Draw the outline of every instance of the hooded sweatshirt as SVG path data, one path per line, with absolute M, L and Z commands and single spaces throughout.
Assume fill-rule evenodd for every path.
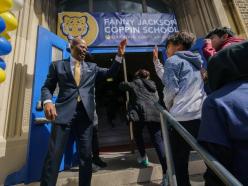
M 243 39 L 235 37 L 230 37 L 225 40 L 227 41 L 224 41 L 224 42 L 217 51 L 216 49 L 212 47 L 212 43 L 210 42 L 206 42 L 203 48 L 203 52 L 205 57 L 207 58 L 205 59 L 208 59 L 214 55 L 219 51 L 224 48 L 233 44 L 235 44 L 239 42 L 243 41 Z
M 178 121 L 187 121 L 196 119 L 200 119 L 201 113 L 202 104 L 206 95 L 204 89 L 204 84 L 201 75 L 200 71 L 203 62 L 200 55 L 193 53 L 190 51 L 180 51 L 175 53 L 172 57 L 168 58 L 164 64 L 164 71 L 162 81 L 164 85 L 164 101 L 167 108 L 172 116 Z
M 154 105 L 154 102 L 158 102 L 159 98 L 157 92 L 156 86 L 154 82 L 152 80 L 140 78 L 138 78 L 130 82 L 124 82 L 120 83 L 120 86 L 119 86 L 121 90 L 129 91 L 130 95 L 129 103 L 128 108 L 128 117 L 135 122 L 141 121 L 150 122 L 160 122 L 160 116 L 158 111 Z

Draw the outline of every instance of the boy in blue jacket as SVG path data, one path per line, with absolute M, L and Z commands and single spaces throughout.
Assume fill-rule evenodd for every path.
M 210 88 L 213 92 L 208 96 L 203 105 L 202 115 L 202 119 L 198 137 L 198 141 L 223 165 L 244 185 L 248 186 L 248 173 L 247 169 L 248 165 L 248 97 L 247 99 L 248 91 L 248 65 L 247 61 L 248 57 L 248 42 L 246 41 L 227 47 L 216 54 L 210 59 L 207 71 L 208 71 L 208 79 Z M 215 185 L 222 186 L 226 185 L 208 168 L 205 174 L 205 185 L 209 186 Z

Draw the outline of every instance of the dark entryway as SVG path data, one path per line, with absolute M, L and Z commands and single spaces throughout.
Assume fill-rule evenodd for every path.
M 138 52 L 132 53 L 130 52 L 125 54 L 126 68 L 126 72 L 122 69 L 125 69 L 122 67 L 118 75 L 114 78 L 110 78 L 100 82 L 96 83 L 96 108 L 98 116 L 98 120 L 99 142 L 101 147 L 117 146 L 122 145 L 126 145 L 130 143 L 130 136 L 128 123 L 126 119 L 126 96 L 125 92 L 121 92 L 118 87 L 120 82 L 124 81 L 124 74 L 126 73 L 128 81 L 132 81 L 134 73 L 140 68 L 144 68 L 150 71 L 151 75 L 151 79 L 155 81 L 157 85 L 158 90 L 162 93 L 162 85 L 160 80 L 157 76 L 152 62 L 152 52 Z M 93 54 L 94 61 L 98 66 L 102 67 L 109 68 L 114 61 L 115 53 L 100 53 L 96 54 Z M 149 141 L 149 137 L 145 133 L 144 137 L 147 142 Z

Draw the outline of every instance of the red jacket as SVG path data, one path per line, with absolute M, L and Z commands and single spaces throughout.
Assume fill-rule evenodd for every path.
M 205 42 L 203 49 L 203 53 L 206 59 L 208 60 L 211 56 L 215 55 L 218 51 L 230 45 L 243 41 L 243 39 L 235 37 L 231 37 L 227 38 L 227 39 L 218 50 L 214 49 L 212 46 L 211 42 Z

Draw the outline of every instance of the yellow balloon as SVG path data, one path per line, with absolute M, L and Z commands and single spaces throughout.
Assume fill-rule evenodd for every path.
M 4 82 L 6 78 L 6 74 L 5 71 L 0 68 L 0 83 Z
M 10 40 L 11 38 L 11 36 L 6 32 L 4 32 L 0 34 L 0 36 L 6 38 L 4 39 Z
M 3 12 L 5 13 L 1 13 L 0 16 L 1 17 L 4 19 L 6 26 L 5 32 L 6 31 L 11 31 L 16 29 L 18 25 L 17 18 L 16 20 L 15 15 L 10 12 Z
M 1 3 L 0 8 L 0 13 L 5 12 L 9 10 L 10 10 L 13 5 L 13 1 L 11 0 L 1 0 L 1 1 L 0 5 Z

